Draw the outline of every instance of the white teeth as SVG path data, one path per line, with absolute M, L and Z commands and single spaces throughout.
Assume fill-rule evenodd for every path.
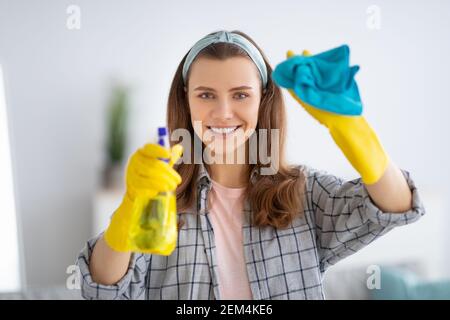
M 211 127 L 210 128 L 214 133 L 223 134 L 227 134 L 233 132 L 235 129 L 236 131 L 237 126 L 233 127 L 223 128 Z

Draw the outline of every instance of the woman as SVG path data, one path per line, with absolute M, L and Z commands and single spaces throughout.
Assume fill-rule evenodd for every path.
M 270 65 L 262 52 L 252 39 L 240 31 L 219 31 L 208 35 L 197 42 L 180 63 L 173 80 L 168 101 L 168 126 L 171 133 L 184 128 L 193 139 L 183 139 L 184 151 L 183 158 L 174 168 L 170 165 L 178 160 L 176 153 L 153 144 L 144 145 L 130 159 L 127 169 L 127 191 L 106 232 L 89 241 L 77 260 L 82 274 L 82 295 L 91 299 L 323 299 L 322 277 L 328 267 L 362 248 L 394 227 L 413 222 L 425 213 L 409 172 L 397 168 L 389 159 L 371 129 L 362 117 L 346 117 L 339 114 L 346 106 L 340 96 L 335 97 L 337 112 L 329 112 L 312 107 L 306 95 L 291 87 L 290 92 L 312 116 L 329 129 L 332 137 L 362 177 L 349 182 L 304 165 L 290 166 L 285 163 L 284 146 L 286 123 L 283 97 L 280 88 L 275 85 Z M 126 244 L 132 204 L 138 191 L 149 195 L 176 188 L 179 225 L 177 246 L 169 256 L 130 252 Z M 274 73 L 278 84 L 288 88 L 289 65 L 282 65 Z M 262 162 L 259 144 L 253 144 L 253 137 L 263 144 L 268 156 Z M 172 158 L 168 165 L 156 158 Z M 200 156 L 195 147 L 200 140 Z M 301 60 L 296 58 L 286 60 L 290 63 Z M 353 97 L 359 98 L 355 90 Z

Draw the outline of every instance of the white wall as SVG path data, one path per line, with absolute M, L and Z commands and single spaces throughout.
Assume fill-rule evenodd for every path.
M 265 51 L 274 66 L 283 60 L 286 49 L 321 51 L 346 43 L 350 45 L 352 63 L 362 66 L 357 78 L 365 107 L 365 114 L 395 162 L 412 173 L 418 185 L 447 192 L 450 173 L 446 166 L 450 161 L 448 142 L 450 136 L 448 75 L 450 71 L 450 1 L 440 1 L 286 1 L 154 1 L 12 1 L 0 0 L 0 57 L 9 85 L 8 92 L 13 144 L 23 230 L 28 284 L 35 285 L 62 283 L 66 279 L 65 268 L 74 262 L 76 255 L 90 234 L 91 197 L 97 185 L 103 157 L 103 112 L 107 98 L 109 76 L 123 76 L 133 87 L 133 109 L 130 151 L 152 137 L 154 129 L 164 121 L 166 102 L 170 82 L 177 65 L 190 46 L 203 35 L 219 29 L 239 29 L 251 35 Z M 309 164 L 349 178 L 356 176 L 325 130 L 306 114 L 287 94 L 289 117 L 289 158 L 294 162 Z M 72 3 L 81 8 L 81 29 L 73 31 L 66 29 L 67 8 Z M 367 8 L 374 4 L 381 8 L 381 30 L 372 30 L 367 27 Z

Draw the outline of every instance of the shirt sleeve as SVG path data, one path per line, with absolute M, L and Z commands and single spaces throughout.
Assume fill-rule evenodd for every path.
M 145 279 L 147 272 L 149 261 L 151 255 L 147 255 L 138 253 L 132 253 L 129 266 L 127 271 L 123 278 L 113 285 L 104 285 L 93 282 L 89 268 L 90 258 L 94 247 L 97 241 L 103 234 L 103 233 L 92 239 L 90 239 L 80 253 L 77 259 L 77 265 L 80 271 L 80 276 L 81 294 L 84 299 L 95 300 L 112 300 L 116 299 L 120 300 L 137 299 L 145 299 Z
M 330 266 L 361 249 L 397 226 L 405 225 L 416 221 L 426 213 L 415 185 L 408 171 L 400 169 L 404 176 L 412 193 L 412 208 L 404 213 L 396 213 L 386 212 L 377 207 L 370 197 L 368 192 L 361 178 L 348 181 L 325 172 L 306 167 L 307 183 L 306 190 L 316 229 L 316 237 L 321 271 L 323 272 Z

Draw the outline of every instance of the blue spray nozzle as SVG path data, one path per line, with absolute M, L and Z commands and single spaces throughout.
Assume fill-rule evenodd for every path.
M 164 147 L 166 146 L 166 142 L 165 139 L 167 135 L 167 131 L 166 127 L 158 127 L 158 144 Z
M 158 144 L 163 147 L 167 147 L 166 146 L 167 131 L 166 127 L 158 127 Z M 169 160 L 167 159 L 160 159 L 166 162 L 169 162 Z
M 167 135 L 167 131 L 166 127 L 158 127 L 158 136 L 160 137 L 165 136 Z

